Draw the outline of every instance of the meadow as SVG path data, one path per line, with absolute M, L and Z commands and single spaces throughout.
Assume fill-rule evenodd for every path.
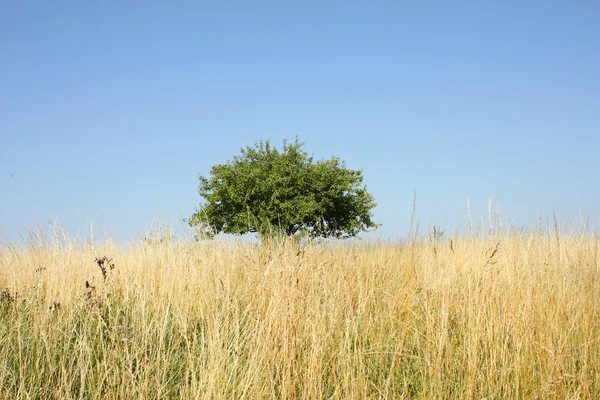
M 595 234 L 569 234 L 548 229 L 543 231 L 449 235 L 428 235 L 396 243 L 377 241 L 299 245 L 293 242 L 260 244 L 224 242 L 135 241 L 124 246 L 110 241 L 77 243 L 59 235 L 35 236 L 24 246 L 2 246 L 0 258 L 0 399 L 167 399 L 361 399 L 365 398 L 496 399 L 596 399 L 600 397 L 600 278 L 599 237 Z

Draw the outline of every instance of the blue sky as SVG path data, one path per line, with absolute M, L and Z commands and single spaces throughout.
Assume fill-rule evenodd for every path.
M 466 225 L 466 203 L 470 199 L 474 220 L 486 217 L 489 198 L 518 226 L 536 223 L 540 210 L 566 221 L 584 215 L 597 223 L 600 212 L 600 76 L 600 6 L 595 2 L 536 1 L 404 2 L 305 1 L 301 2 L 77 2 L 5 1 L 0 7 L 0 228 L 9 239 L 38 223 L 56 222 L 72 235 L 85 235 L 89 223 L 123 241 L 141 233 L 160 217 L 177 225 L 180 216 L 188 217 L 200 201 L 197 175 L 207 173 L 211 165 L 229 160 L 241 147 L 269 137 L 276 144 L 298 135 L 315 158 L 341 157 L 352 169 L 363 169 L 367 186 L 380 205 L 373 211 L 383 237 L 405 236 L 409 228 L 413 194 L 417 192 L 417 214 L 423 227 L 433 223 L 452 230 Z

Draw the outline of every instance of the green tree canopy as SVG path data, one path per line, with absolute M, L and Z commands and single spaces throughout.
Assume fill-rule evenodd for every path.
M 378 226 L 372 220 L 371 211 L 376 205 L 373 197 L 362 184 L 363 178 L 362 171 L 346 169 L 344 161 L 334 157 L 328 160 L 314 161 L 312 157 L 302 150 L 304 144 L 296 139 L 292 144 L 284 140 L 282 152 L 267 140 L 241 149 L 241 153 L 225 164 L 218 164 L 213 166 L 208 177 L 200 175 L 199 195 L 205 199 L 187 222 L 198 231 L 200 237 L 211 237 L 216 233 L 243 234 L 249 232 L 257 232 L 263 237 L 273 234 L 280 235 L 291 235 L 302 233 L 310 237 L 328 237 L 343 238 L 352 237 L 361 231 Z

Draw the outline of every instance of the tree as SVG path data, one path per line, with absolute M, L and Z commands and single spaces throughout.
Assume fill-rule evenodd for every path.
M 292 144 L 284 140 L 282 152 L 271 145 L 269 140 L 241 149 L 241 153 L 225 164 L 218 164 L 213 166 L 208 177 L 200 175 L 199 193 L 205 200 L 188 221 L 189 225 L 195 228 L 201 237 L 211 237 L 217 233 L 240 234 L 257 231 L 262 238 L 272 235 L 281 236 L 303 234 L 309 237 L 326 237 L 344 238 L 356 236 L 360 231 L 379 226 L 372 219 L 371 211 L 376 205 L 373 197 L 362 184 L 363 178 L 362 170 L 347 170 L 344 162 L 334 157 L 328 160 L 315 161 L 302 150 L 304 144 L 296 139 Z

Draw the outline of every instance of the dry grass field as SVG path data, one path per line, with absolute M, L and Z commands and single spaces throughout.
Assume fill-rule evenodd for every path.
M 540 232 L 419 239 L 398 244 L 379 242 L 299 245 L 295 244 L 171 243 L 80 244 L 57 238 L 37 238 L 32 244 L 18 248 L 3 245 L 0 255 L 0 399 L 166 399 L 348 399 L 381 398 L 517 399 L 521 398 L 594 399 L 600 398 L 600 265 L 598 236 L 561 234 Z

